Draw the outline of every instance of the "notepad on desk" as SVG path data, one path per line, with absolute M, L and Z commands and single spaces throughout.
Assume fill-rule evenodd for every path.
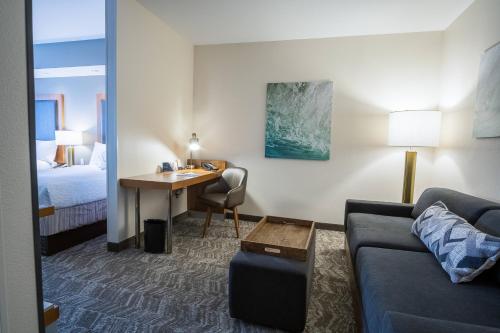
M 189 172 L 185 173 L 176 173 L 176 176 L 183 177 L 194 177 L 199 176 L 199 174 L 192 172 Z

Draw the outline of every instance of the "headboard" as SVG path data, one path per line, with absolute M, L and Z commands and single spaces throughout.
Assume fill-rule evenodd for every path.
M 35 116 L 36 140 L 55 140 L 55 131 L 64 129 L 64 94 L 37 94 L 35 97 Z M 65 163 L 64 146 L 58 146 L 56 153 L 55 162 L 60 163 Z
M 107 138 L 106 133 L 107 133 L 106 129 L 107 125 L 106 106 L 106 97 L 104 93 L 99 93 L 96 98 L 97 118 L 97 141 L 101 143 L 106 144 Z

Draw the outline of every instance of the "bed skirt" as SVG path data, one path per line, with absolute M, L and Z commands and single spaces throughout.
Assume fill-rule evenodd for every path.
M 43 217 L 39 219 L 40 227 L 40 236 L 48 236 L 75 229 L 100 221 L 106 220 L 107 216 L 107 200 L 106 199 L 66 208 L 56 209 L 54 215 Z
M 107 230 L 107 221 L 103 220 L 74 229 L 47 236 L 41 236 L 41 253 L 45 256 L 49 256 L 99 236 L 105 234 Z

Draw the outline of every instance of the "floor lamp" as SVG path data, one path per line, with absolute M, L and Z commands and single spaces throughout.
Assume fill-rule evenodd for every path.
M 437 111 L 398 111 L 389 114 L 389 137 L 388 144 L 391 146 L 407 147 L 404 172 L 402 202 L 405 203 L 413 203 L 413 199 L 416 169 L 417 153 L 413 148 L 418 147 L 437 147 L 439 144 L 441 124 L 441 112 Z

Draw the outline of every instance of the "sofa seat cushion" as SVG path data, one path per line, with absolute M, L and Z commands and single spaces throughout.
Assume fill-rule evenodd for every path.
M 497 284 L 480 279 L 467 284 L 453 284 L 437 262 L 431 253 L 364 247 L 358 250 L 356 262 L 356 273 L 362 301 L 363 310 L 368 332 L 382 332 L 383 319 L 386 311 L 394 311 L 419 316 L 432 318 L 500 328 L 500 289 Z
M 417 333 L 428 332 L 451 333 L 479 333 L 500 333 L 500 329 L 492 327 L 482 326 L 458 322 L 418 316 L 396 312 L 389 311 L 385 313 L 383 323 L 383 333 Z
M 424 244 L 416 236 L 411 233 L 411 227 L 414 220 L 410 218 L 388 216 L 371 214 L 357 213 L 352 213 L 348 215 L 346 235 L 349 245 L 349 249 L 354 262 L 358 249 L 365 246 L 375 247 L 427 252 L 428 250 Z

